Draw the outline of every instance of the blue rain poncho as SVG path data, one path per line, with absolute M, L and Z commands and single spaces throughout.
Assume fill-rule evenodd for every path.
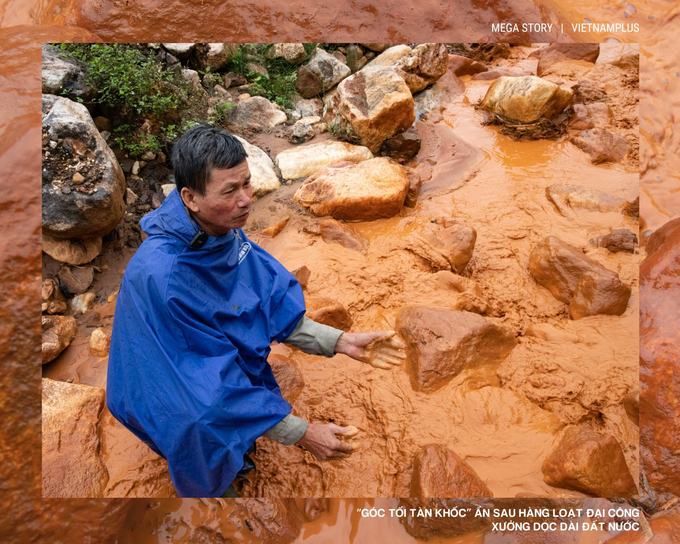
M 220 497 L 232 482 L 243 463 L 243 456 L 259 437 L 291 412 L 291 407 L 283 398 L 267 360 L 272 340 L 282 341 L 290 335 L 306 310 L 300 285 L 290 273 L 269 254 L 246 238 L 242 231 L 210 238 L 201 249 L 192 249 L 189 244 L 198 229 L 187 214 L 177 191 L 173 191 L 159 209 L 145 216 L 140 224 L 148 236 L 128 264 L 117 300 L 108 366 L 107 407 L 117 419 L 152 449 L 167 459 L 171 478 L 179 495 L 183 497 Z

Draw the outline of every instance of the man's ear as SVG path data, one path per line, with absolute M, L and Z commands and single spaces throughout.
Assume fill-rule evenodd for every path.
M 187 187 L 183 187 L 181 190 L 180 195 L 183 201 L 185 206 L 194 212 L 199 212 L 195 197 L 195 192 L 191 189 Z

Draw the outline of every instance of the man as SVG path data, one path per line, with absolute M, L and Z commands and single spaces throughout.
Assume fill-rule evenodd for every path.
M 107 379 L 107 406 L 114 416 L 153 450 L 167 459 L 170 475 L 179 495 L 199 497 L 222 496 L 249 459 L 256 439 L 262 435 L 287 445 L 298 444 L 321 460 L 338 460 L 350 456 L 352 447 L 336 437 L 349 431 L 337 425 L 309 423 L 291 414 L 291 407 L 283 398 L 267 360 L 272 341 L 286 342 L 311 353 L 332 357 L 337 352 L 384 369 L 403 362 L 402 344 L 392 337 L 393 332 L 347 333 L 306 319 L 304 299 L 299 283 L 277 260 L 246 238 L 242 230 L 248 218 L 253 198 L 249 170 L 243 146 L 231 133 L 201 124 L 186 132 L 174 146 L 172 159 L 177 187 L 159 209 L 143 217 L 141 225 L 148 236 L 128 265 L 117 300 Z

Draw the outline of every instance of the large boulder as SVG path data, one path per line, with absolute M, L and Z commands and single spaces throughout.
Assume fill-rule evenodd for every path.
M 336 219 L 369 221 L 380 218 L 392 217 L 400 212 L 409 188 L 409 180 L 403 168 L 389 158 L 375 158 L 357 164 L 349 163 L 342 163 L 328 167 L 317 174 L 311 176 L 300 186 L 294 197 L 301 205 L 308 208 L 316 215 L 330 215 Z
M 100 456 L 100 443 L 98 431 L 99 415 L 104 405 L 105 393 L 103 389 L 77 384 L 56 381 L 44 378 L 42 382 L 42 492 L 44 498 L 84 498 L 101 497 L 108 479 L 108 474 Z
M 626 311 L 631 292 L 630 288 L 621 281 L 616 273 L 607 269 L 578 250 L 554 236 L 546 238 L 531 251 L 529 262 L 529 270 L 538 283 L 550 291 L 556 299 L 569 305 L 569 312 L 573 320 L 597 314 L 621 315 Z
M 316 48 L 312 54 L 307 64 L 303 66 L 298 70 L 297 81 L 297 89 L 300 95 L 304 98 L 311 98 L 327 92 L 340 82 L 351 74 L 350 68 L 345 64 L 336 58 L 320 48 Z
M 571 103 L 573 96 L 573 91 L 564 89 L 553 83 L 535 76 L 523 76 L 521 77 L 500 77 L 492 83 L 481 103 L 481 107 L 502 119 L 520 123 L 534 123 L 543 118 L 551 119 L 559 114 Z
M 340 83 L 337 90 L 327 101 L 327 118 L 334 129 L 341 135 L 355 139 L 375 153 L 386 139 L 409 128 L 415 120 L 414 100 L 410 91 L 404 80 L 393 67 L 366 67 Z
M 275 105 L 264 97 L 259 96 L 255 96 L 238 102 L 235 107 L 229 110 L 227 121 L 232 128 L 236 131 L 244 131 L 265 132 L 270 130 L 276 126 L 285 122 L 287 118 L 286 114 Z
M 47 113 L 43 114 L 43 152 L 42 209 L 43 233 L 56 238 L 94 238 L 106 235 L 121 221 L 125 210 L 124 195 L 126 186 L 123 172 L 113 152 L 102 138 L 85 106 L 64 98 L 59 98 L 53 102 Z
M 102 238 L 70 239 L 65 239 L 53 238 L 43 233 L 42 240 L 42 250 L 56 260 L 62 262 L 75 266 L 82 265 L 88 263 L 100 254 L 102 247 Z
M 591 63 L 595 63 L 600 52 L 600 44 L 596 43 L 553 43 L 539 51 L 539 60 L 537 70 L 537 75 L 540 76 L 547 72 L 550 67 L 558 63 L 568 60 L 577 60 Z
M 640 266 L 640 445 L 642 466 L 652 487 L 658 491 L 680 495 L 680 481 L 677 476 L 680 472 L 680 405 L 680 366 L 678 362 L 678 348 L 680 340 L 678 301 L 680 297 L 680 219 L 675 219 L 654 232 L 647 241 L 647 256 Z
M 296 179 L 309 176 L 319 172 L 326 167 L 337 163 L 346 162 L 357 163 L 374 158 L 369 149 L 363 146 L 357 146 L 344 142 L 325 141 L 321 143 L 305 145 L 285 150 L 279 153 L 275 158 L 275 163 L 281 172 L 282 179 Z
M 499 326 L 479 315 L 471 312 L 413 306 L 402 309 L 397 320 L 396 329 L 406 343 L 406 368 L 414 390 L 430 393 L 440 389 L 463 370 L 487 364 L 499 363 L 505 359 L 516 345 L 516 340 L 511 331 Z
M 637 487 L 631 475 L 620 445 L 613 436 L 596 432 L 584 426 L 568 428 L 557 447 L 545 460 L 542 468 L 545 482 L 552 486 L 574 490 L 600 497 L 630 497 L 637 493 Z
M 436 444 L 431 444 L 422 448 L 418 453 L 414 461 L 410 492 L 410 497 L 427 498 L 456 498 L 493 497 L 491 490 L 469 465 L 455 453 L 444 447 Z
M 268 49 L 267 54 L 267 58 L 270 59 L 282 58 L 292 64 L 297 64 L 305 60 L 307 56 L 303 43 L 277 43 Z
M 438 43 L 419 44 L 407 55 L 398 60 L 394 66 L 398 74 L 403 77 L 411 93 L 415 93 L 424 89 L 438 80 L 448 70 L 448 53 L 444 44 Z
M 275 171 L 273 162 L 267 153 L 258 147 L 251 144 L 241 137 L 235 136 L 243 145 L 247 154 L 247 161 L 251 175 L 251 184 L 253 191 L 253 196 L 258 198 L 280 187 L 280 181 Z
M 60 95 L 65 95 L 69 98 L 89 101 L 93 99 L 96 91 L 87 81 L 89 75 L 86 65 L 66 52 L 47 44 L 42 44 L 42 90 L 43 94 Z
M 594 128 L 589 130 L 585 130 L 576 135 L 571 137 L 571 142 L 591 156 L 591 160 L 593 164 L 599 164 L 609 162 L 621 162 L 626 156 L 629 149 L 629 145 L 627 139 L 619 135 L 611 133 L 603 128 Z
M 42 364 L 50 362 L 56 358 L 63 350 L 67 348 L 75 337 L 77 332 L 77 326 L 76 321 L 73 317 L 67 316 L 58 316 L 42 316 Z
M 200 69 L 205 70 L 209 69 L 213 72 L 217 71 L 225 66 L 235 58 L 239 50 L 240 45 L 236 43 L 208 43 L 196 50 L 196 54 Z

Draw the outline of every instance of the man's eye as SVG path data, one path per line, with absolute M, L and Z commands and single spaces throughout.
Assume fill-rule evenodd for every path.
M 250 179 L 248 182 L 247 180 L 244 184 L 244 186 L 249 186 L 250 184 Z

